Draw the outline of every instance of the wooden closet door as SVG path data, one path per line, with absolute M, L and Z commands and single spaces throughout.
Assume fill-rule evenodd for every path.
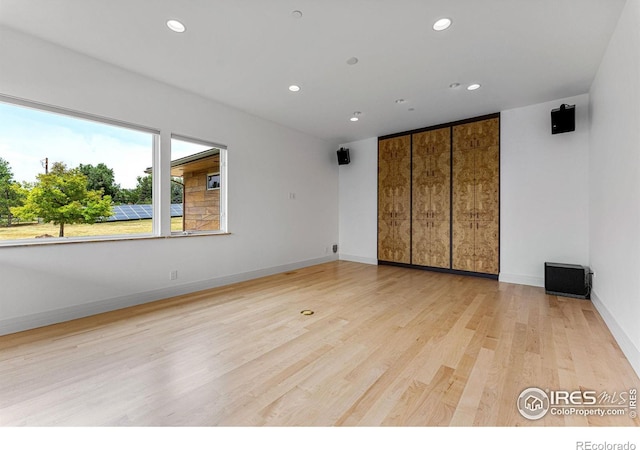
M 481 133 L 480 146 L 476 148 L 475 193 L 476 228 L 475 243 L 476 264 L 475 271 L 483 273 L 494 274 L 499 274 L 499 124 L 498 119 L 491 119 L 480 122 L 482 128 Z
M 378 259 L 384 261 L 410 264 L 411 238 L 411 144 L 410 136 L 402 136 L 379 141 L 378 170 Z
M 492 274 L 498 274 L 499 264 L 498 246 L 499 242 L 499 120 L 495 118 L 461 125 L 454 127 L 453 198 L 453 269 Z
M 473 124 L 465 124 L 453 127 L 453 176 L 452 185 L 453 189 L 452 208 L 452 268 L 456 270 L 475 271 L 475 222 L 474 218 L 475 210 L 475 170 L 474 133 Z
M 450 269 L 450 127 L 414 134 L 412 138 L 412 248 L 412 264 Z

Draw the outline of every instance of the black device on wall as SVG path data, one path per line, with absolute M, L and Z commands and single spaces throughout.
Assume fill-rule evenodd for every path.
M 578 265 L 555 263 L 545 262 L 545 293 L 552 295 L 557 295 L 576 298 L 589 299 L 591 290 L 591 272 L 589 267 Z
M 341 148 L 337 151 L 338 163 L 340 165 L 350 164 L 350 160 L 349 149 L 347 148 Z
M 575 131 L 575 105 L 562 104 L 560 107 L 551 111 L 552 134 L 555 134 Z

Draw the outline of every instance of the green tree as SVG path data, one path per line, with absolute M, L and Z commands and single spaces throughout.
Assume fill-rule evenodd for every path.
M 183 204 L 183 192 L 184 188 L 183 179 L 180 177 L 172 177 L 171 190 L 171 204 Z
M 137 204 L 139 200 L 139 194 L 137 189 L 131 189 L 121 188 L 113 199 L 113 202 L 118 205 L 123 204 Z
M 7 225 L 9 228 L 12 224 L 12 215 L 11 208 L 21 206 L 26 195 L 26 191 L 20 186 L 20 184 L 13 180 L 13 174 L 8 162 L 0 157 L 0 216 L 7 216 Z
M 48 174 L 38 174 L 36 183 L 29 193 L 23 206 L 12 208 L 12 213 L 16 216 L 26 220 L 40 218 L 45 222 L 51 222 L 59 226 L 59 237 L 64 237 L 64 224 L 85 223 L 93 223 L 101 217 L 107 217 L 113 214 L 111 206 L 111 197 L 107 195 L 103 196 L 102 191 L 87 190 L 87 177 L 77 169 L 68 169 L 64 163 L 56 162 L 52 166 Z
M 136 190 L 138 194 L 138 199 L 136 203 L 143 204 L 152 204 L 152 175 L 147 175 L 143 176 L 137 176 L 137 185 Z
M 104 195 L 109 195 L 112 199 L 116 198 L 120 190 L 120 186 L 115 183 L 114 171 L 103 163 L 100 163 L 95 166 L 88 164 L 80 164 L 78 167 L 79 171 L 87 177 L 87 189 L 97 191 L 102 190 Z

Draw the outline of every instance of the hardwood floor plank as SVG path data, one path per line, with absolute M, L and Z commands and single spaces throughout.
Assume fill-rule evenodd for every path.
M 469 375 L 468 380 L 461 395 L 460 399 L 449 425 L 454 426 L 472 426 L 481 400 L 483 389 L 487 382 L 490 366 L 493 360 L 495 352 L 493 350 L 482 348 L 474 362 L 473 369 Z

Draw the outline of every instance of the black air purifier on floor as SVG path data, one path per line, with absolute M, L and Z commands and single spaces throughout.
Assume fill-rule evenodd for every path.
M 545 290 L 547 294 L 584 299 L 590 299 L 591 283 L 591 273 L 589 267 L 578 265 L 555 263 L 545 262 Z

